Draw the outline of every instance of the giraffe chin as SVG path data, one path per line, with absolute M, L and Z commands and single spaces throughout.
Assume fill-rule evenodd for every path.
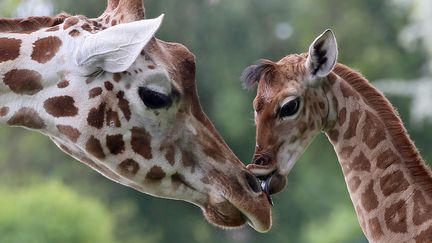
M 266 205 L 257 205 L 260 207 L 247 207 L 251 204 L 248 202 L 248 206 L 238 208 L 235 205 L 228 201 L 223 201 L 223 202 L 211 204 L 210 203 L 203 207 L 203 213 L 205 217 L 208 221 L 216 226 L 220 227 L 224 229 L 233 229 L 242 227 L 248 224 L 257 231 L 261 233 L 264 233 L 269 231 L 272 225 L 270 205 L 268 202 Z M 264 197 L 264 194 L 261 195 Z

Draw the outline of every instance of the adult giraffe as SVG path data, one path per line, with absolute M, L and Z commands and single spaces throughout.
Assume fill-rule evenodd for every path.
M 114 181 L 155 196 L 188 201 L 201 207 L 205 216 L 211 223 L 224 227 L 237 227 L 248 223 L 257 230 L 263 232 L 268 231 L 271 225 L 270 206 L 256 179 L 235 156 L 225 143 L 201 109 L 196 91 L 195 80 L 195 62 L 193 54 L 183 45 L 163 42 L 153 37 L 163 18 L 144 20 L 144 10 L 142 0 L 109 0 L 107 9 L 99 18 L 93 19 L 82 16 L 71 16 L 64 14 L 53 17 L 31 17 L 23 19 L 0 19 L 0 123 L 4 125 L 19 126 L 38 131 L 48 136 L 65 152 Z
M 337 63 L 337 46 L 335 37 L 331 31 L 327 30 L 312 43 L 307 54 L 287 56 L 277 62 L 262 60 L 257 64 L 246 69 L 243 75 L 244 86 L 258 85 L 257 95 L 254 102 L 256 129 L 256 149 L 253 163 L 247 167 L 257 175 L 261 177 L 264 190 L 271 194 L 281 191 L 286 183 L 286 177 L 299 156 L 317 133 L 321 131 L 325 132 L 333 145 L 338 157 L 362 230 L 371 242 L 432 242 L 432 181 L 431 172 L 422 159 L 409 137 L 398 115 L 386 98 L 358 73 L 348 67 Z

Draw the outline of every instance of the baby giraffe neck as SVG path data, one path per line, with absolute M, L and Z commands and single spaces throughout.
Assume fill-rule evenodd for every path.
M 348 188 L 350 196 L 363 231 L 371 242 L 403 242 L 415 239 L 417 243 L 432 240 L 432 186 L 431 172 L 422 159 L 407 133 L 397 113 L 383 95 L 369 84 L 360 74 L 342 65 L 338 64 L 335 70 L 336 75 L 330 75 L 329 80 L 331 87 L 330 91 L 336 112 L 334 127 L 328 131 L 327 135 L 335 148 Z

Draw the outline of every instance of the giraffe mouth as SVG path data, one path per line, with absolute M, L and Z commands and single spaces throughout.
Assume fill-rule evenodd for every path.
M 225 229 L 234 228 L 238 228 L 244 226 L 247 222 L 247 217 L 233 205 L 227 201 L 219 203 L 213 205 L 209 203 L 203 210 L 203 212 L 208 221 L 217 226 Z
M 257 231 L 263 233 L 269 231 L 272 225 L 270 204 L 267 200 L 266 194 L 262 193 L 258 198 L 239 201 L 233 198 L 231 200 L 227 199 L 221 202 L 215 203 L 209 203 L 203 207 L 203 214 L 209 222 L 221 228 L 228 229 L 240 228 L 248 224 Z

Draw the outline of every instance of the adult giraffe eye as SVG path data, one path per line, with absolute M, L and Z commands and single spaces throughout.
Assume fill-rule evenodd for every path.
M 296 114 L 299 110 L 300 106 L 300 98 L 298 97 L 296 98 L 291 100 L 282 105 L 282 106 L 279 111 L 279 117 L 282 118 L 292 116 Z
M 172 100 L 170 96 L 161 93 L 156 91 L 154 91 L 145 87 L 139 87 L 138 92 L 139 95 L 142 100 L 147 107 L 151 109 L 159 109 L 163 108 L 168 107 L 172 104 Z

